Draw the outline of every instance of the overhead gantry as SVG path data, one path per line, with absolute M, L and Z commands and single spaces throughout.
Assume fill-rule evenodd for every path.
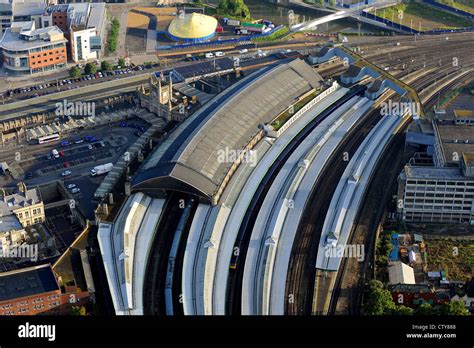
M 344 60 L 345 64 L 349 66 L 349 71 L 341 76 L 341 83 L 350 84 L 356 83 L 361 80 L 366 76 L 370 76 L 376 79 L 367 89 L 366 96 L 372 99 L 376 99 L 388 88 L 392 89 L 400 95 L 402 100 L 406 96 L 410 101 L 410 110 L 414 119 L 425 118 L 425 113 L 421 101 L 415 89 L 407 84 L 403 82 L 369 61 L 360 55 L 352 51 L 345 47 L 325 47 L 320 52 L 320 56 L 316 59 L 317 63 L 323 63 L 334 57 L 338 57 Z

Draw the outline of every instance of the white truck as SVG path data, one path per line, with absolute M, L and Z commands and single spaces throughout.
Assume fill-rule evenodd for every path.
M 96 176 L 102 175 L 108 173 L 113 167 L 113 163 L 108 163 L 101 165 L 97 166 L 90 170 L 91 176 L 95 177 Z
M 52 155 L 54 158 L 58 158 L 60 157 L 59 152 L 55 149 L 52 150 Z

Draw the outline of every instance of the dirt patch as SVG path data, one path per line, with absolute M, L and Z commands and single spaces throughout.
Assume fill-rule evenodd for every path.
M 127 19 L 127 28 L 143 29 L 147 29 L 150 21 L 148 17 L 145 15 L 129 11 Z

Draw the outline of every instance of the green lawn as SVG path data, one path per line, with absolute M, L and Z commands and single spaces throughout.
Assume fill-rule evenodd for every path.
M 460 16 L 454 14 L 439 10 L 433 7 L 420 3 L 411 2 L 409 3 L 401 3 L 391 7 L 383 9 L 377 10 L 377 16 L 392 20 L 397 23 L 410 27 L 411 26 L 418 31 L 421 26 L 421 31 L 426 31 L 436 29 L 452 29 L 462 27 L 468 27 L 474 24 L 470 21 Z
M 457 1 L 451 0 L 437 0 L 439 3 L 447 5 L 460 10 L 474 14 L 474 0 L 455 0 Z

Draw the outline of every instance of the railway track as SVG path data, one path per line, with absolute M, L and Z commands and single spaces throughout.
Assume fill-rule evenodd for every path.
M 287 303 L 286 314 L 307 314 L 311 313 L 311 307 L 310 302 L 312 302 L 314 285 L 316 281 L 316 271 L 314 268 L 314 262 L 316 254 L 316 242 L 319 241 L 319 236 L 321 232 L 321 215 L 320 210 L 326 211 L 327 202 L 320 202 L 316 199 L 314 206 L 308 209 L 309 213 L 302 219 L 301 225 L 300 234 L 295 241 L 292 259 L 290 266 L 290 270 L 287 280 L 287 288 L 286 293 L 287 297 L 291 295 L 296 300 L 291 303 Z M 419 90 L 436 78 L 457 70 L 457 67 L 446 67 L 423 77 L 413 85 Z M 316 184 L 314 191 L 315 193 L 314 200 L 316 197 L 316 191 L 319 196 L 326 196 L 330 191 L 334 184 L 330 179 L 326 180 L 330 182 L 325 182 L 319 186 Z M 339 173 L 343 171 L 343 163 L 336 161 L 331 169 L 331 176 L 337 178 Z M 351 153 L 349 144 L 344 148 Z M 370 126 L 365 129 L 369 130 Z

